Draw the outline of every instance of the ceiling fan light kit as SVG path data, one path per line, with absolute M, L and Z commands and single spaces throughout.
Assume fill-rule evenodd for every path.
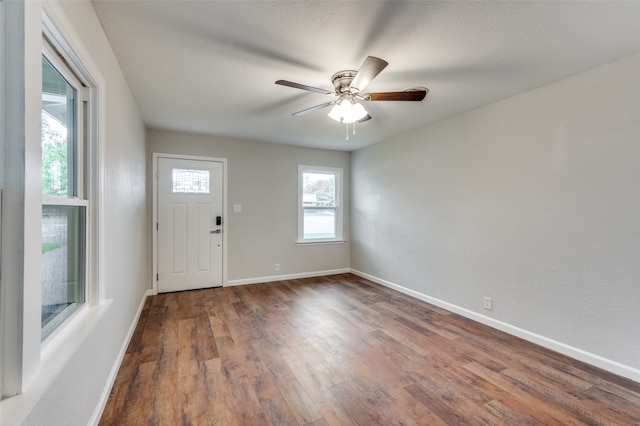
M 427 88 L 419 88 L 396 92 L 385 92 L 360 94 L 369 83 L 389 64 L 378 57 L 368 56 L 358 71 L 346 70 L 335 73 L 331 78 L 335 91 L 331 91 L 284 80 L 277 80 L 276 84 L 327 95 L 338 96 L 337 100 L 324 103 L 292 114 L 296 116 L 305 115 L 326 107 L 333 106 L 328 116 L 338 122 L 348 124 L 368 121 L 371 117 L 359 101 L 422 101 L 428 92 Z
M 338 101 L 333 107 L 329 113 L 328 116 L 338 122 L 349 124 L 358 121 L 367 116 L 368 113 L 363 106 L 352 98 L 345 97 Z

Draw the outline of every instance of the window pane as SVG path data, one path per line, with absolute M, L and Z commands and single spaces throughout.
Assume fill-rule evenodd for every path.
M 336 203 L 335 174 L 331 173 L 309 173 L 305 172 L 303 175 L 303 207 L 335 207 Z
M 303 231 L 305 239 L 336 238 L 336 212 L 332 209 L 322 209 L 304 208 L 304 218 Z
M 44 195 L 70 196 L 77 196 L 74 185 L 75 125 L 76 91 L 43 55 L 42 62 L 42 189 Z
M 41 324 L 44 331 L 53 328 L 57 323 L 56 318 L 60 319 L 66 316 L 72 308 L 83 303 L 85 299 L 84 289 L 85 237 L 85 208 L 76 206 L 58 206 L 44 205 L 42 220 L 42 313 Z
M 179 169 L 175 169 L 174 167 L 172 175 L 172 193 L 185 193 L 210 194 L 210 170 Z

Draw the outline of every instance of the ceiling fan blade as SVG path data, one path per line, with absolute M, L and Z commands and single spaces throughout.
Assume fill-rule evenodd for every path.
M 349 87 L 360 91 L 364 89 L 389 63 L 377 57 L 368 56 L 353 79 Z
M 318 88 L 297 83 L 284 80 L 279 80 L 274 83 L 276 84 L 296 88 L 304 90 L 323 94 L 328 95 L 334 95 L 335 93 L 322 88 Z
M 363 123 L 373 118 L 372 117 L 370 114 L 367 114 L 365 117 L 359 120 L 358 119 L 358 123 Z
M 425 97 L 428 92 L 428 89 L 423 89 L 419 90 L 412 90 L 396 92 L 387 92 L 369 93 L 364 95 L 363 99 L 367 101 L 422 101 Z
M 330 106 L 335 104 L 336 102 L 335 101 L 331 101 L 323 104 L 317 105 L 313 107 L 293 113 L 292 115 L 295 116 L 302 116 L 307 114 Z

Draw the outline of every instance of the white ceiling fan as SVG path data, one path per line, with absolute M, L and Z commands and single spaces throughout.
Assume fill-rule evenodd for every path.
M 293 113 L 294 116 L 302 116 L 333 105 L 328 115 L 333 119 L 339 122 L 348 124 L 358 122 L 362 123 L 372 118 L 360 102 L 379 101 L 422 101 L 428 92 L 426 88 L 418 88 L 392 92 L 381 92 L 363 93 L 363 91 L 376 76 L 387 66 L 388 62 L 376 57 L 368 56 L 359 70 L 344 70 L 336 73 L 330 78 L 336 90 L 332 91 L 284 80 L 277 80 L 276 84 L 336 97 L 337 99 Z

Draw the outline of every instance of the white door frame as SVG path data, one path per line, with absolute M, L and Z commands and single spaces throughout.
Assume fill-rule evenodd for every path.
M 227 176 L 227 158 L 222 158 L 162 153 L 153 153 L 152 154 L 152 178 L 153 182 L 152 207 L 152 265 L 152 291 L 154 295 L 158 294 L 157 282 L 158 270 L 158 230 L 157 226 L 158 218 L 158 158 L 179 159 L 221 162 L 223 167 L 222 173 L 223 177 L 222 209 L 223 213 L 222 256 L 222 287 L 226 286 L 227 280 L 227 238 L 228 232 L 227 221 L 229 216 L 227 198 L 228 193 Z

